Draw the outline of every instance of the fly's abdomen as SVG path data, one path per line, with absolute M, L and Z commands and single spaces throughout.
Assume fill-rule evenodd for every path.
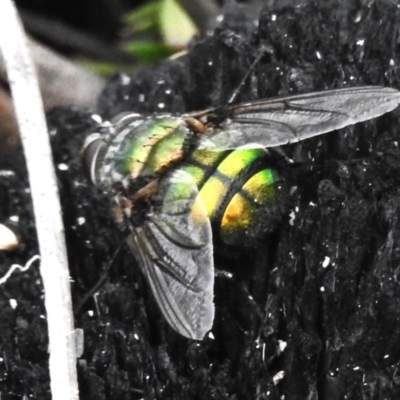
M 213 226 L 218 231 L 214 233 L 221 238 L 224 243 L 231 245 L 252 241 L 268 231 L 272 230 L 275 224 L 281 189 L 275 171 L 267 167 L 267 159 L 265 151 L 261 149 L 240 149 L 230 152 L 212 152 L 204 150 L 199 150 L 193 153 L 187 164 L 183 166 L 184 170 L 192 175 L 199 188 L 199 192 Z
M 243 237 L 247 240 L 251 240 L 256 239 L 268 231 L 271 231 L 275 225 L 276 218 L 271 218 L 273 211 L 277 210 L 278 193 L 280 189 L 277 182 L 277 177 L 274 171 L 270 169 L 264 169 L 257 172 L 246 180 L 243 185 L 229 200 L 222 215 L 220 229 L 220 235 L 223 241 L 228 244 L 233 244 L 240 243 Z

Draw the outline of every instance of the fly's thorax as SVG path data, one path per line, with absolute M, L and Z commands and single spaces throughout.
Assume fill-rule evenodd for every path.
M 120 120 L 102 128 L 101 132 L 102 142 L 98 147 L 96 157 L 92 158 L 90 169 L 93 183 L 99 185 L 105 190 L 110 190 L 117 185 L 127 188 L 131 186 L 132 182 L 139 178 L 157 177 L 171 168 L 184 157 L 187 143 L 193 135 L 188 128 L 182 118 L 169 115 L 146 117 L 140 117 L 136 113 L 133 117 L 125 116 Z
M 269 157 L 263 149 L 239 149 L 229 152 L 215 152 L 204 150 L 198 150 L 193 153 L 182 168 L 192 176 L 199 188 L 200 196 L 215 229 L 215 236 L 220 238 L 226 245 L 249 244 L 274 228 L 278 219 L 282 214 L 282 206 L 281 201 L 283 188 L 276 170 L 269 167 Z

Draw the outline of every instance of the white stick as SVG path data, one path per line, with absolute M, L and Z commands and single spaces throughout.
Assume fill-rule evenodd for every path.
M 60 206 L 48 135 L 37 81 L 32 62 L 29 56 L 23 32 L 14 6 L 11 0 L 0 0 L 0 48 L 6 61 L 7 73 L 14 101 L 15 109 L 27 163 L 41 257 L 41 273 L 45 290 L 45 302 L 48 324 L 50 352 L 49 362 L 52 396 L 54 400 L 77 400 L 78 395 L 73 319 L 70 294 L 69 275 Z

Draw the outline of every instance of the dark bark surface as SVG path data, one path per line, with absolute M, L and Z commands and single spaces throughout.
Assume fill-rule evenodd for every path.
M 294 166 L 277 165 L 289 190 L 282 204 L 286 211 L 276 228 L 251 249 L 216 249 L 216 268 L 233 272 L 233 280 L 216 277 L 215 295 L 216 315 L 211 337 L 198 343 L 179 337 L 163 319 L 133 257 L 112 220 L 105 197 L 87 184 L 80 168 L 79 153 L 86 135 L 97 126 L 90 112 L 62 109 L 50 112 L 55 163 L 58 171 L 68 245 L 77 328 L 84 329 L 84 352 L 78 361 L 81 399 L 287 399 L 292 400 L 395 399 L 400 397 L 398 368 L 400 357 L 400 287 L 398 280 L 400 253 L 400 164 L 398 110 L 379 118 L 282 149 L 295 160 Z M 257 20 L 248 19 L 242 7 L 231 7 L 220 27 L 211 34 L 193 41 L 186 57 L 166 61 L 130 76 L 114 76 L 100 99 L 96 112 L 106 119 L 124 111 L 177 113 L 226 104 L 257 56 L 264 54 L 234 101 L 368 84 L 399 87 L 399 9 L 392 1 L 344 1 L 316 2 L 294 7 L 265 7 Z M 2 399 L 50 398 L 47 365 L 47 336 L 42 287 L 37 265 L 24 273 L 16 272 L 0 289 L 0 390 Z M 0 253 L 1 277 L 13 262 L 21 264 L 38 252 L 27 182 L 22 168 L 16 168 L 15 176 L 0 176 L 0 218 L 18 214 L 22 245 L 13 253 Z M 120 245 L 105 282 L 96 295 L 82 303 L 85 296 L 105 272 Z M 10 299 L 17 300 L 17 308 L 11 307 Z M 255 300 L 249 301 L 247 290 Z

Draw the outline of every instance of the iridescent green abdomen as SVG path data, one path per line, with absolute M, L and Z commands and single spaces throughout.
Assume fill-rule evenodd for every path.
M 266 217 L 272 209 L 276 209 L 279 190 L 276 173 L 266 166 L 267 153 L 261 149 L 240 149 L 230 152 L 213 152 L 205 150 L 197 150 L 189 157 L 181 168 L 193 177 L 199 188 L 200 195 L 205 206 L 209 217 L 223 242 L 227 244 L 238 244 L 249 239 L 253 239 L 258 237 L 267 230 L 271 230 L 272 227 L 265 226 L 268 222 Z

